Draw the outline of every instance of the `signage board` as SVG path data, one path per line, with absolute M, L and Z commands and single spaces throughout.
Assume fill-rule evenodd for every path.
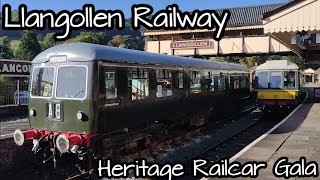
M 171 42 L 170 47 L 171 49 L 175 49 L 192 48 L 206 48 L 210 47 L 210 41 L 208 40 L 198 40 L 196 41 L 179 41 Z
M 0 76 L 29 76 L 30 73 L 31 63 L 30 61 L 11 60 L 4 59 L 0 59 Z

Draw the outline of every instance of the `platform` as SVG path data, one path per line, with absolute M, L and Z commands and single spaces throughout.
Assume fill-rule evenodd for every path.
M 320 163 L 320 103 L 314 99 L 313 87 L 319 87 L 309 83 L 306 87 L 309 95 L 307 100 L 280 125 L 272 131 L 262 136 L 250 145 L 246 147 L 243 151 L 234 156 L 231 160 L 237 161 L 243 164 L 250 161 L 267 161 L 268 167 L 259 171 L 259 177 L 256 179 L 279 179 L 273 175 L 272 170 L 275 163 L 280 157 L 288 157 L 290 163 L 291 162 L 298 161 L 300 157 L 306 157 L 307 162 L 314 161 Z M 318 179 L 316 178 L 305 178 L 308 179 Z M 249 178 L 241 178 L 245 180 Z

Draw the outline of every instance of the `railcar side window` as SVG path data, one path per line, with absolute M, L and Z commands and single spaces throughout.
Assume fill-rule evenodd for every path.
M 183 89 L 183 73 L 181 72 L 180 71 L 178 75 L 179 83 L 179 89 Z
M 31 95 L 34 96 L 46 97 L 50 97 L 52 96 L 53 88 L 54 72 L 54 68 L 52 67 L 36 67 L 33 72 L 32 81 Z
M 242 76 L 240 78 L 240 88 L 248 88 L 248 84 L 249 80 L 246 74 L 242 74 Z
M 57 86 L 56 91 L 56 97 L 60 98 L 81 99 L 85 98 L 86 94 L 86 87 L 87 71 L 86 67 L 82 66 L 62 66 L 58 68 Z
M 213 74 L 212 72 L 208 72 L 205 79 L 205 84 L 204 82 L 205 86 L 205 89 L 209 91 L 214 91 L 214 81 Z
M 284 87 L 287 88 L 294 88 L 296 87 L 295 82 L 295 78 L 296 80 L 295 76 L 295 72 L 285 72 L 284 77 Z
M 131 93 L 131 99 L 134 100 L 140 100 L 145 99 L 149 96 L 148 73 L 147 69 L 137 68 L 129 68 L 128 76 L 129 84 L 129 90 Z
M 171 70 L 156 70 L 157 86 L 157 97 L 164 97 L 171 96 L 172 94 L 172 85 Z
M 218 79 L 218 88 L 219 92 L 220 90 L 224 90 L 225 88 L 225 76 L 219 76 Z
M 191 92 L 197 93 L 201 91 L 201 76 L 199 71 L 192 71 L 190 74 L 190 88 Z
M 109 71 L 105 72 L 105 77 L 106 93 L 106 99 L 113 99 L 117 98 L 117 89 L 115 81 L 115 77 L 116 73 L 115 71 Z

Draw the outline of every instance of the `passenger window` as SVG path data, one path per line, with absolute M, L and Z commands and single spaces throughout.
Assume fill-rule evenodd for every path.
M 199 71 L 192 71 L 190 75 L 190 88 L 191 92 L 196 93 L 200 92 L 201 90 L 201 76 Z
M 139 100 L 146 99 L 149 95 L 148 77 L 148 73 L 147 69 L 137 68 L 129 68 L 128 76 L 129 92 L 131 92 L 131 100 Z
M 157 97 L 163 97 L 172 96 L 172 85 L 171 70 L 156 70 L 157 86 Z
M 113 99 L 117 98 L 117 89 L 115 81 L 115 77 L 116 73 L 115 71 L 109 71 L 105 72 L 105 77 L 106 93 L 106 99 Z
M 225 76 L 219 76 L 218 79 L 218 90 L 220 91 L 225 89 Z
M 294 88 L 296 87 L 295 82 L 295 72 L 285 72 L 284 85 L 285 88 Z
M 239 77 L 240 79 L 240 88 L 248 88 L 248 79 L 246 75 L 247 74 L 241 74 L 243 75 Z
M 212 72 L 208 72 L 206 76 L 204 84 L 205 86 L 205 90 L 210 91 L 214 91 L 214 81 L 213 74 Z
M 179 89 L 183 89 L 183 73 L 181 72 L 180 71 L 178 75 L 179 83 Z

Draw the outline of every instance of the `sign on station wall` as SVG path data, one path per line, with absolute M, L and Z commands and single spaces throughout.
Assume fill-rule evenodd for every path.
M 30 73 L 31 63 L 30 61 L 11 60 L 4 59 L 0 59 L 0 76 L 21 76 L 21 77 L 25 76 L 29 76 Z
M 198 40 L 196 41 L 179 41 L 171 42 L 170 47 L 171 49 L 175 49 L 190 48 L 206 48 L 210 47 L 210 41 L 208 40 Z

